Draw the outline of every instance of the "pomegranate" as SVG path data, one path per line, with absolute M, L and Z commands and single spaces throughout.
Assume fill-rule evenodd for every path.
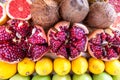
M 118 16 L 120 16 L 120 0 L 109 0 L 109 3 L 113 5 L 116 11 Z
M 43 55 L 44 57 L 44 55 L 48 50 L 47 39 L 44 31 L 42 27 L 35 25 L 33 29 L 32 28 L 32 33 L 30 37 L 26 40 L 28 40 L 29 47 L 28 51 L 28 55 L 27 56 L 33 60 L 35 61 L 39 60 Z
M 110 29 L 104 29 L 106 30 L 100 29 L 95 30 L 93 33 L 90 34 L 88 42 L 88 51 L 92 57 L 100 59 L 106 61 L 117 59 L 119 58 L 120 52 L 120 32 Z
M 8 25 L 7 23 L 8 26 L 1 26 L 0 29 L 0 60 L 3 61 L 10 63 L 17 63 L 23 59 L 23 58 L 28 57 L 32 59 L 34 61 L 36 61 L 40 59 L 48 50 L 49 49 L 47 43 L 47 39 L 44 31 L 42 27 L 36 25 L 32 27 L 31 27 L 27 21 L 15 19 L 14 19 L 7 21 Z
M 88 39 L 86 34 L 90 33 L 89 32 L 87 28 L 83 24 L 75 23 L 70 27 L 70 23 L 65 21 L 60 21 L 62 22 L 59 22 L 52 28 L 48 31 L 48 36 L 47 34 L 48 40 L 48 44 L 50 47 L 50 51 L 56 55 L 62 57 L 69 58 L 71 60 L 75 59 L 76 57 L 80 56 L 81 53 L 86 51 L 87 43 L 88 43 Z

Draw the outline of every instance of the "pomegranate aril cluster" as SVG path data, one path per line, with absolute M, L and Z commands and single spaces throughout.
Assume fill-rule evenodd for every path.
M 32 26 L 26 21 L 22 20 L 13 19 L 6 22 L 8 23 L 7 26 L 1 26 L 0 29 L 0 60 L 10 63 L 16 63 L 22 60 L 23 58 L 28 57 L 32 59 L 34 61 L 39 60 L 48 50 L 47 39 L 44 31 L 41 27 L 36 25 Z
M 80 52 L 85 52 L 86 50 L 87 45 L 86 47 L 86 45 L 88 40 L 87 38 L 87 34 L 89 34 L 85 32 L 87 31 L 88 33 L 87 27 L 81 24 L 75 23 L 77 24 L 73 24 L 73 26 L 70 26 L 69 22 L 67 22 L 63 21 L 58 23 L 54 26 L 56 27 L 51 28 L 48 32 L 48 42 L 50 47 L 50 51 L 56 55 L 59 56 L 71 59 L 75 59 L 77 57 L 82 53 Z

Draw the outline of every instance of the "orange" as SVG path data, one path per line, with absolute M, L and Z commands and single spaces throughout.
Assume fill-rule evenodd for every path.
M 103 61 L 99 59 L 91 58 L 90 58 L 88 62 L 89 66 L 90 67 L 88 67 L 90 72 L 94 74 L 99 74 L 103 72 L 105 68 L 105 65 Z
M 56 58 L 54 61 L 54 71 L 59 75 L 65 75 L 69 73 L 71 69 L 71 64 L 69 60 L 65 58 Z
M 82 57 L 79 57 L 77 58 L 73 60 L 72 59 L 71 65 L 72 67 L 72 71 L 76 74 L 81 75 L 79 74 L 83 74 L 87 71 L 88 67 L 88 63 L 86 58 Z
M 0 79 L 7 79 L 13 76 L 17 71 L 17 64 L 11 64 L 0 61 Z
M 47 57 L 43 57 L 43 58 L 36 62 L 36 66 L 35 67 L 36 73 L 38 73 L 38 74 L 43 76 L 48 75 L 53 71 L 53 64 L 51 59 Z
M 24 58 L 21 62 L 18 63 L 18 73 L 23 76 L 27 76 L 32 74 L 34 71 L 35 66 L 35 62 L 34 62 L 28 58 Z
M 5 4 L 0 3 L 0 25 L 3 25 L 5 22 L 6 24 L 7 18 L 8 20 L 5 8 Z
M 112 75 L 120 75 L 120 61 L 118 60 L 111 60 L 113 61 L 109 61 L 105 62 L 105 71 Z

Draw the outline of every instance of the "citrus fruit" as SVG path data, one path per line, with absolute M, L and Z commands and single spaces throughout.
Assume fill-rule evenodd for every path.
M 16 74 L 9 79 L 10 80 L 30 80 L 30 76 L 23 76 L 19 74 Z
M 73 60 L 72 59 L 71 65 L 72 67 L 72 71 L 76 74 L 82 74 L 86 72 L 88 68 L 88 63 L 86 58 L 83 57 L 79 57 L 77 58 Z
M 35 66 L 35 62 L 34 62 L 28 58 L 24 58 L 21 62 L 18 63 L 18 73 L 23 76 L 27 76 L 32 74 L 34 71 Z
M 3 25 L 7 20 L 7 14 L 6 13 L 4 4 L 0 3 L 0 25 Z
M 50 74 L 53 70 L 53 64 L 51 59 L 47 57 L 43 57 L 43 58 L 36 62 L 36 64 L 35 68 L 36 72 L 40 75 L 46 75 Z
M 0 61 L 0 79 L 7 79 L 13 76 L 17 71 L 17 64 L 11 64 L 3 62 Z
M 109 61 L 105 62 L 105 71 L 112 75 L 119 75 L 120 73 L 120 64 L 119 60 L 111 60 L 113 61 Z
M 51 79 L 50 75 L 42 76 L 41 76 L 37 74 L 38 75 L 33 76 L 32 79 L 33 80 L 51 80 Z
M 94 74 L 99 74 L 103 72 L 105 68 L 105 65 L 103 61 L 99 59 L 91 58 L 90 58 L 88 62 L 89 66 L 90 67 L 88 67 L 90 72 Z
M 65 58 L 59 58 L 61 57 L 57 58 L 54 60 L 54 71 L 59 75 L 65 75 L 69 73 L 71 69 L 71 64 L 69 60 Z
M 7 5 L 6 3 L 6 8 L 7 16 L 8 14 L 9 18 L 14 19 L 29 20 L 31 18 L 30 9 L 30 4 L 32 4 L 31 0 L 8 0 Z
M 120 80 L 120 75 L 114 75 L 112 76 L 113 80 Z

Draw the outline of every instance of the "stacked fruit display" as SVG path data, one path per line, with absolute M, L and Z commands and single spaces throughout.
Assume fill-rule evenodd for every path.
M 13 80 L 120 80 L 120 60 L 119 62 L 120 54 L 120 9 L 119 0 L 113 1 L 115 0 L 5 0 L 0 1 L 0 79 Z

